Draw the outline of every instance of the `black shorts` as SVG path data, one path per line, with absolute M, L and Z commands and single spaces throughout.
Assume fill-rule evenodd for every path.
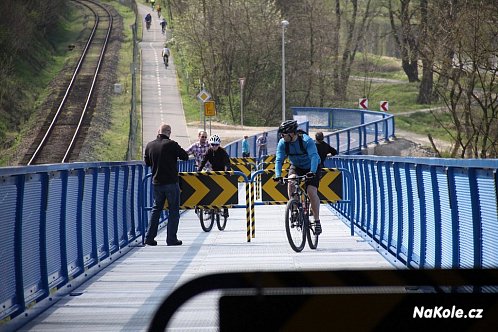
M 291 165 L 289 169 L 288 176 L 289 177 L 293 174 L 300 176 L 306 175 L 311 170 L 309 169 L 305 169 L 297 167 L 293 165 Z M 319 187 L 319 183 L 321 176 L 321 169 L 319 165 L 316 172 L 314 178 L 305 182 L 308 184 L 313 186 L 317 188 Z

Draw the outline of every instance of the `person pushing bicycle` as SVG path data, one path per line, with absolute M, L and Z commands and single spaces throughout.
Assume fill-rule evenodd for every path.
M 275 181 L 281 182 L 282 178 L 281 176 L 283 163 L 286 157 L 289 158 L 291 165 L 288 172 L 288 178 L 306 175 L 308 179 L 306 188 L 311 204 L 315 224 L 315 230 L 317 235 L 322 232 L 321 224 L 319 218 L 320 201 L 318 195 L 318 190 L 321 172 L 320 164 L 320 160 L 314 140 L 305 133 L 299 130 L 297 121 L 293 120 L 288 120 L 281 123 L 277 132 L 281 138 L 278 143 L 276 153 L 275 176 Z M 290 200 L 294 188 L 293 181 L 289 181 L 288 186 L 288 196 Z

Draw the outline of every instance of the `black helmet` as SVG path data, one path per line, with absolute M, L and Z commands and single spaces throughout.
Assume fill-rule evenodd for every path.
M 323 132 L 317 132 L 315 135 L 316 140 L 321 141 L 325 140 L 324 139 L 324 135 Z
M 292 133 L 296 132 L 297 128 L 298 128 L 298 124 L 296 120 L 287 120 L 283 122 L 282 122 L 280 126 L 279 125 L 278 133 L 282 134 L 282 133 L 286 134 L 287 133 Z

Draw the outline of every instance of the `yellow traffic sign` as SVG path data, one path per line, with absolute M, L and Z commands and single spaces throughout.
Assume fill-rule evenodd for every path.
M 215 116 L 216 114 L 216 109 L 215 102 L 213 101 L 207 101 L 205 102 L 204 103 L 204 112 L 205 116 Z

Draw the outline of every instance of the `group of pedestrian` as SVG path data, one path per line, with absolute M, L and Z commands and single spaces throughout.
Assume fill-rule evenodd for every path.
M 177 238 L 179 219 L 180 193 L 177 163 L 178 159 L 186 161 L 189 157 L 189 155 L 193 155 L 196 167 L 198 171 L 206 170 L 223 171 L 230 169 L 230 160 L 227 152 L 221 145 L 221 138 L 217 135 L 213 135 L 207 140 L 207 131 L 199 131 L 198 136 L 198 140 L 185 150 L 175 141 L 170 138 L 171 134 L 171 126 L 166 124 L 161 124 L 156 139 L 148 143 L 145 149 L 144 156 L 145 165 L 151 167 L 154 201 L 149 221 L 149 226 L 145 236 L 145 244 L 151 246 L 157 246 L 156 238 L 158 229 L 160 215 L 166 201 L 168 202 L 168 206 L 169 214 L 168 218 L 166 244 L 169 246 L 175 246 L 182 245 L 182 241 Z M 223 212 L 228 216 L 228 209 Z
M 177 165 L 178 160 L 188 160 L 189 155 L 193 155 L 197 171 L 209 170 L 216 171 L 226 171 L 230 169 L 230 159 L 228 154 L 221 144 L 221 137 L 215 134 L 208 139 L 207 131 L 202 130 L 198 132 L 198 141 L 190 145 L 186 151 L 175 141 L 171 139 L 171 126 L 167 124 L 161 124 L 156 139 L 148 143 L 145 149 L 144 160 L 147 166 L 151 167 L 154 201 L 147 231 L 145 237 L 145 244 L 151 246 L 157 246 L 156 239 L 160 215 L 166 201 L 168 202 L 169 216 L 168 218 L 166 244 L 170 246 L 182 245 L 182 241 L 177 238 L 179 219 L 180 194 L 178 170 Z M 275 180 L 280 182 L 284 158 L 289 158 L 291 164 L 287 177 L 292 177 L 306 175 L 308 179 L 307 191 L 310 198 L 316 231 L 319 235 L 322 230 L 319 215 L 320 203 L 317 190 L 319 186 L 321 171 L 328 154 L 333 156 L 337 154 L 336 150 L 324 141 L 324 136 L 322 132 L 315 133 L 316 142 L 305 133 L 299 132 L 297 121 L 293 120 L 283 121 L 278 130 L 279 138 L 276 153 Z M 265 132 L 258 139 L 259 157 L 266 155 L 267 151 L 267 133 Z M 250 157 L 248 138 L 246 134 L 242 144 L 243 157 Z M 292 183 L 289 182 L 288 192 L 289 198 L 293 190 Z M 228 217 L 228 210 L 224 208 L 224 214 Z

